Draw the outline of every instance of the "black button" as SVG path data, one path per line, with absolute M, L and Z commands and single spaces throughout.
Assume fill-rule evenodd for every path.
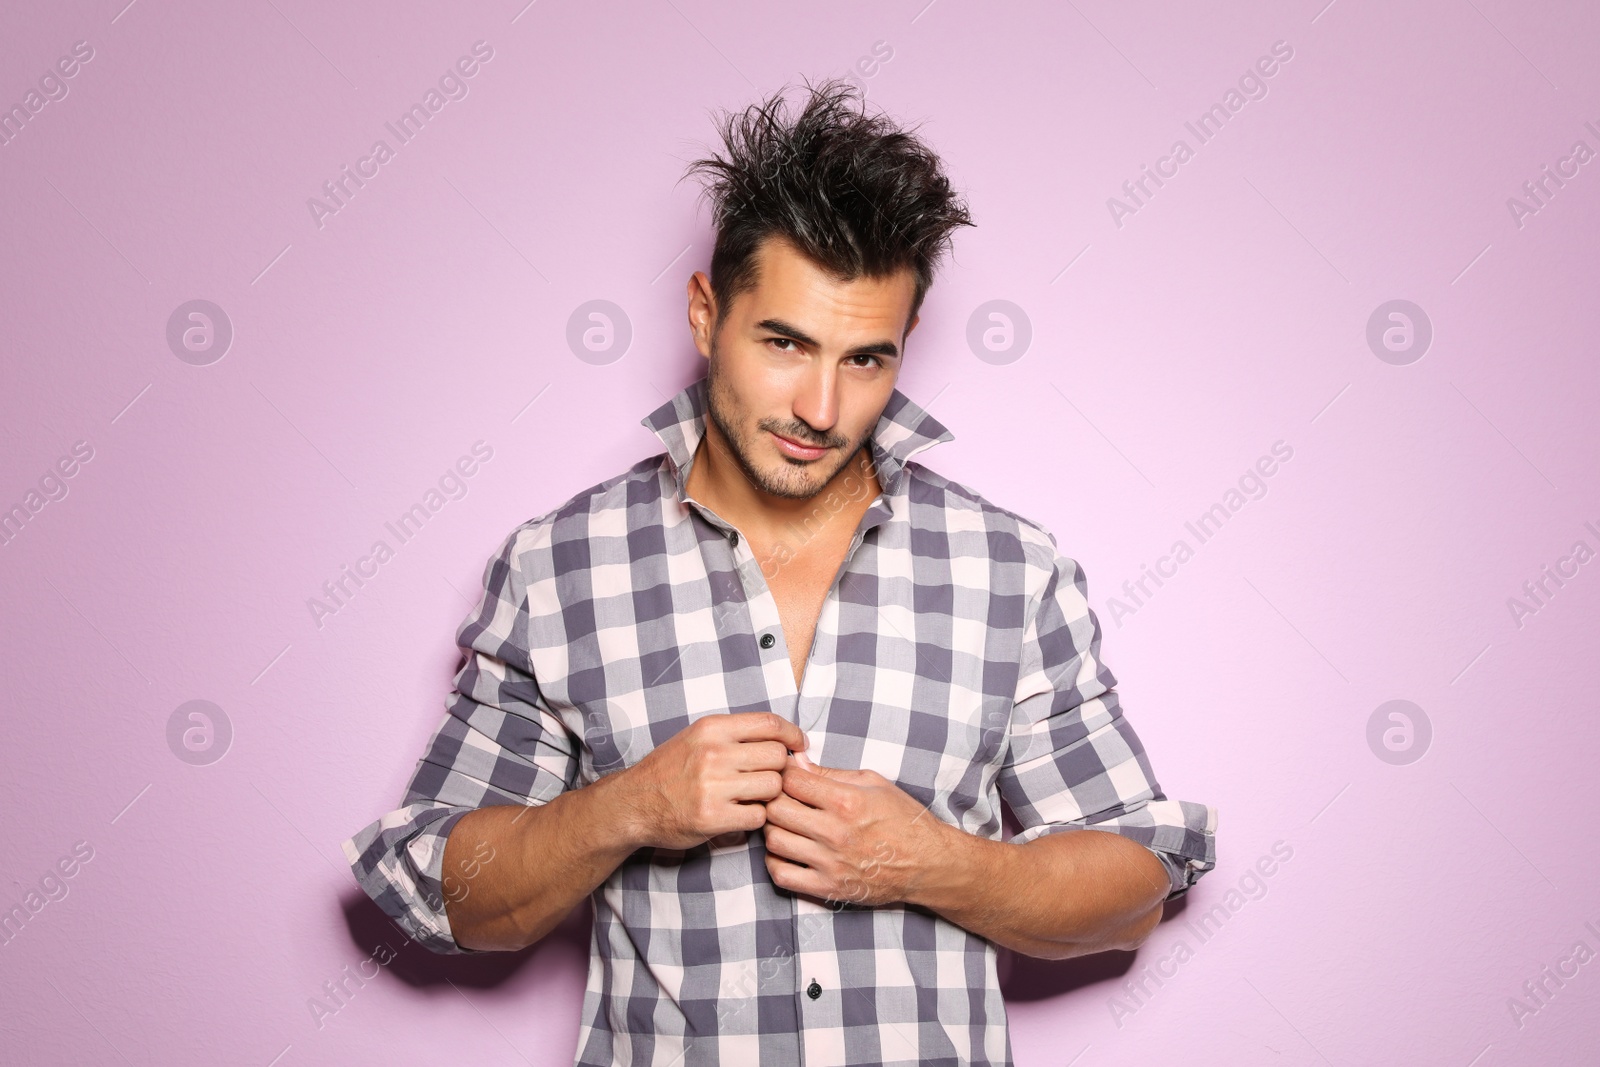
M 730 531 L 729 535 L 730 545 L 736 547 L 739 541 L 739 535 L 737 531 Z
M 807 996 L 814 1000 L 821 997 L 822 989 L 819 983 L 814 978 L 806 990 Z
M 771 649 L 775 643 L 775 639 L 772 633 L 766 633 L 761 635 L 759 642 L 761 649 Z

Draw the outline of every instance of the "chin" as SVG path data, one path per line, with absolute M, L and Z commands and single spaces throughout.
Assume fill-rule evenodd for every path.
M 807 499 L 815 496 L 821 491 L 826 483 L 801 485 L 786 483 L 769 483 L 767 490 L 770 495 L 788 499 Z
M 771 495 L 792 499 L 802 499 L 814 496 L 828 484 L 829 479 L 809 474 L 801 475 L 796 465 L 786 457 L 780 457 L 777 466 L 767 470 L 763 479 L 763 489 Z

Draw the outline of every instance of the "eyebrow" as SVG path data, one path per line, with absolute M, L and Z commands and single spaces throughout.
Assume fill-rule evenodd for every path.
M 781 320 L 768 318 L 756 323 L 757 329 L 771 332 L 812 347 L 820 347 L 820 343 L 796 327 Z M 881 341 L 856 346 L 849 349 L 846 355 L 869 354 L 898 358 L 900 354 L 898 347 L 891 341 Z

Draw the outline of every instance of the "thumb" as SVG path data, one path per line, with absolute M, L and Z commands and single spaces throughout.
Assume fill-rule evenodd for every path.
M 855 782 L 868 772 L 862 770 L 828 766 L 807 762 L 806 768 L 813 773 L 825 778 L 843 782 Z

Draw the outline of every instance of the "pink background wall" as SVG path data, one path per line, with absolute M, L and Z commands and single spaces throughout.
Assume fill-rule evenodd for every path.
M 660 448 L 637 420 L 703 370 L 684 325 L 684 279 L 709 263 L 711 232 L 682 168 L 714 136 L 707 112 L 856 65 L 874 103 L 925 127 L 977 215 L 925 307 L 899 386 L 957 434 L 928 465 L 1049 526 L 1086 569 L 1110 664 L 1167 792 L 1219 807 L 1219 863 L 1137 953 L 1056 964 L 1014 959 L 1007 980 L 1018 1064 L 1556 1064 L 1590 1062 L 1600 1048 L 1600 866 L 1594 832 L 1600 525 L 1595 241 L 1600 220 L 1600 12 L 1580 2 L 1008 3 L 471 2 L 424 4 L 66 0 L 0 14 L 0 105 L 41 105 L 0 152 L 0 303 L 4 348 L 0 506 L 40 506 L 0 550 L 6 604 L 0 905 L 43 903 L 0 947 L 0 1024 L 9 1062 L 81 1064 L 570 1063 L 587 950 L 583 915 L 531 952 L 489 960 L 441 959 L 405 942 L 353 884 L 339 842 L 394 803 L 439 716 L 485 558 L 512 527 Z M 588 300 L 613 301 L 632 327 L 628 349 L 579 358 L 566 341 L 569 318 Z M 481 40 L 493 54 L 403 147 L 387 128 Z M 407 544 L 385 530 L 479 442 L 493 453 Z M 1187 129 L 1278 43 L 1291 53 L 1205 144 Z M 317 621 L 307 602 L 384 538 L 395 552 L 350 602 Z M 383 138 L 396 151 L 337 212 L 316 220 L 306 203 Z M 180 339 L 189 300 L 220 307 L 232 339 L 190 352 Z M 973 349 L 995 299 L 1032 332 L 1027 351 Z M 1136 603 L 1120 592 L 1182 539 L 1194 553 Z M 319 1024 L 308 1002 L 363 966 L 373 977 Z M 1252 496 L 1227 493 L 1279 441 L 1293 453 Z M 1388 302 L 1411 301 L 1412 345 L 1384 348 Z M 1230 499 L 1239 510 L 1203 545 L 1184 524 Z M 1158 164 L 1166 183 L 1115 213 L 1107 201 Z M 1549 567 L 1570 575 L 1535 602 L 1523 590 Z M 212 729 L 184 735 L 195 700 L 210 702 Z M 1160 164 L 1181 138 L 1193 155 Z

